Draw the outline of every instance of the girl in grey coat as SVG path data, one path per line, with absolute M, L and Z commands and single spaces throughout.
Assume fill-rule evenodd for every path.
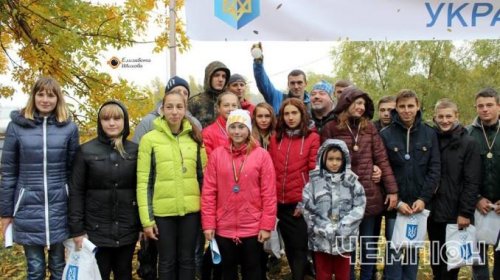
M 310 180 L 303 190 L 304 217 L 308 227 L 308 247 L 314 252 L 316 273 L 316 279 L 331 279 L 333 273 L 336 280 L 349 279 L 350 269 L 350 253 L 355 249 L 359 226 L 364 215 L 366 199 L 363 187 L 358 180 L 358 176 L 351 171 L 351 165 L 348 148 L 342 140 L 327 139 L 318 150 L 316 169 L 310 172 Z

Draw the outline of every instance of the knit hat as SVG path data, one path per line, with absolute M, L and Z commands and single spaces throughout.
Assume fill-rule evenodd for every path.
M 311 91 L 314 90 L 319 90 L 324 91 L 330 96 L 332 96 L 333 92 L 333 86 L 329 83 L 323 80 L 319 81 L 321 82 L 316 83 L 313 87 Z
M 165 89 L 165 93 L 169 92 L 171 90 L 175 87 L 178 86 L 182 86 L 186 88 L 188 92 L 188 96 L 189 98 L 190 92 L 189 85 L 187 81 L 177 76 L 173 76 L 173 77 L 169 79 L 166 85 Z
M 226 130 L 228 130 L 228 129 L 231 124 L 239 122 L 247 126 L 251 134 L 252 128 L 251 119 L 249 111 L 241 109 L 237 109 L 232 111 L 231 111 L 227 119 L 226 126 Z
M 229 79 L 228 84 L 229 85 L 235 82 L 242 82 L 246 84 L 246 80 L 242 75 L 238 74 L 234 73 L 236 74 L 231 75 Z

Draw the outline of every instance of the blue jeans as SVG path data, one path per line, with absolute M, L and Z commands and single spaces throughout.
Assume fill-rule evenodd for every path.
M 44 280 L 46 272 L 45 246 L 41 245 L 23 245 L 28 268 L 27 275 L 27 280 Z M 65 251 L 64 247 L 62 243 L 58 243 L 50 245 L 50 249 L 48 252 L 48 266 L 50 273 L 50 279 L 57 280 L 61 279 L 62 275 L 65 265 Z
M 393 233 L 395 224 L 395 218 L 386 218 L 386 238 L 388 242 L 386 250 L 388 253 L 384 270 L 384 279 L 389 280 L 416 280 L 418 272 L 418 249 L 414 248 L 402 249 L 397 250 L 390 248 L 389 242 L 392 238 Z
M 378 235 L 380 234 L 375 232 L 376 226 L 377 221 L 378 221 L 377 217 L 364 217 L 360 225 L 359 230 L 359 242 L 361 266 L 360 275 L 359 279 L 364 280 L 371 280 L 373 272 L 374 267 L 377 261 L 377 255 L 378 247 L 377 249 Z M 356 251 L 351 254 L 350 279 L 355 280 L 355 273 L 354 269 L 356 262 Z

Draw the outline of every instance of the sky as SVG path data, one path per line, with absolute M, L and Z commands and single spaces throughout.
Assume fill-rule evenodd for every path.
M 225 63 L 232 73 L 239 73 L 247 78 L 250 92 L 258 93 L 254 82 L 252 65 L 253 61 L 249 50 L 254 42 L 234 42 L 228 41 L 214 42 L 198 41 L 190 40 L 191 48 L 183 53 L 177 52 L 177 60 L 176 67 L 177 75 L 188 80 L 190 76 L 194 77 L 198 84 L 203 84 L 205 66 L 215 59 Z M 285 90 L 287 73 L 296 68 L 309 72 L 314 72 L 320 74 L 332 74 L 333 67 L 329 53 L 336 42 L 272 42 L 263 42 L 264 66 L 272 82 L 277 88 Z M 171 75 L 169 68 L 170 63 L 168 49 L 160 53 L 152 53 L 154 44 L 143 44 L 119 50 L 111 49 L 101 54 L 101 62 L 100 69 L 104 72 L 109 73 L 117 82 L 118 78 L 126 79 L 140 86 L 149 86 L 154 79 L 158 78 L 165 83 Z M 0 99 L 0 106 L 23 106 L 27 100 L 27 95 L 20 92 L 20 87 L 15 85 L 16 93 L 12 99 Z M 122 60 L 122 65 L 115 69 L 106 64 L 113 56 Z M 126 60 L 137 60 L 141 63 L 131 62 L 127 64 L 141 64 L 141 68 L 125 68 Z M 153 24 L 149 30 L 147 37 L 151 38 L 160 31 Z M 8 76 L 0 75 L 0 82 L 13 85 Z M 179 15 L 184 18 L 183 13 Z

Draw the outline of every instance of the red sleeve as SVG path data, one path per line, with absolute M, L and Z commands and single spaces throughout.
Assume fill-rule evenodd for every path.
M 311 139 L 310 149 L 309 156 L 309 161 L 308 166 L 309 170 L 314 170 L 316 166 L 317 153 L 320 146 L 320 138 L 318 134 L 314 132 L 312 132 L 309 136 Z
M 217 196 L 217 169 L 218 153 L 213 153 L 209 159 L 207 166 L 205 170 L 204 177 L 201 200 L 201 210 L 202 226 L 203 230 L 216 230 Z
M 276 178 L 273 164 L 270 155 L 262 149 L 262 161 L 260 165 L 260 181 L 261 197 L 263 209 L 260 225 L 260 229 L 271 231 L 275 228 L 276 219 L 277 211 L 276 182 Z

